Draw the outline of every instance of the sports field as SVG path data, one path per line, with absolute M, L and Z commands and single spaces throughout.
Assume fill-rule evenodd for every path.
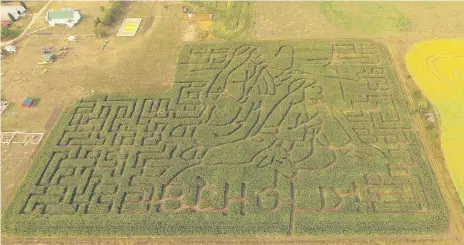
M 447 214 L 418 137 L 412 128 L 406 103 L 387 51 L 383 46 L 369 41 L 346 40 L 342 41 L 285 41 L 186 45 L 182 48 L 178 61 L 175 82 L 171 89 L 163 93 L 147 95 L 101 95 L 79 100 L 65 111 L 47 139 L 16 195 L 5 210 L 2 223 L 4 232 L 31 236 L 82 235 L 146 235 L 189 234 L 264 235 L 437 234 L 448 230 Z
M 438 109 L 440 113 L 441 123 L 441 135 L 442 149 L 445 155 L 446 163 L 462 203 L 464 203 L 464 126 L 464 40 L 454 39 L 456 40 L 444 40 L 424 41 L 414 46 L 406 56 L 406 62 L 408 69 L 416 82 L 423 92 Z

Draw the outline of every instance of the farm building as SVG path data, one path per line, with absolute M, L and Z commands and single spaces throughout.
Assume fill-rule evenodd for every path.
M 74 11 L 73 9 L 69 8 L 64 8 L 58 11 L 51 10 L 47 12 L 46 16 L 46 20 L 49 24 L 50 26 L 54 26 L 57 24 L 65 24 L 69 27 L 71 28 L 76 24 L 78 23 L 81 18 L 81 16 L 78 11 Z
M 54 61 L 55 57 L 55 55 L 53 54 L 47 54 L 43 57 L 42 61 L 46 63 L 52 63 Z
M 16 21 L 19 17 L 25 15 L 26 9 L 22 6 L 18 5 L 20 6 L 2 6 L 0 7 L 1 17 L 1 21 L 7 21 L 11 20 L 8 14 L 10 13 Z

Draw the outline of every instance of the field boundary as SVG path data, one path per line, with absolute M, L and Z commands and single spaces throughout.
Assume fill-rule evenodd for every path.
M 33 144 L 38 145 L 42 139 L 44 135 L 44 133 L 35 133 L 15 132 L 1 132 L 1 143 L 6 145 L 15 144 L 24 144 L 22 145 Z M 18 141 L 14 139 L 22 136 L 24 136 L 24 139 Z M 38 138 L 38 139 L 35 138 L 39 137 Z
M 14 200 L 6 219 L 6 230 L 14 234 L 31 235 L 49 235 L 58 233 L 68 217 L 87 225 L 66 230 L 76 235 L 97 234 L 118 235 L 128 229 L 136 235 L 159 234 L 242 234 L 246 237 L 252 234 L 279 234 L 327 236 L 334 234 L 375 234 L 379 236 L 440 234 L 446 231 L 447 217 L 435 186 L 422 184 L 433 182 L 415 132 L 409 123 L 407 107 L 393 73 L 387 50 L 377 43 L 355 40 L 338 41 L 288 42 L 259 42 L 184 46 L 178 60 L 176 82 L 171 90 L 155 95 L 97 95 L 79 100 L 62 114 L 44 148 L 34 161 L 34 166 Z M 21 216 L 41 226 L 34 230 L 22 230 L 15 217 Z M 130 222 L 116 222 L 113 229 L 91 224 L 101 224 L 109 217 Z M 434 220 L 433 226 L 423 226 L 419 221 Z M 179 230 L 177 224 L 184 221 L 190 224 Z M 146 226 L 142 229 L 133 229 L 142 222 Z M 347 174 L 336 178 L 339 171 Z

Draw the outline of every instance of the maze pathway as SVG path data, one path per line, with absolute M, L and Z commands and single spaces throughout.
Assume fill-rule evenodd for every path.
M 417 135 L 412 129 L 406 103 L 386 49 L 380 45 L 366 41 L 289 41 L 275 42 L 186 45 L 180 53 L 175 84 L 168 92 L 150 95 L 101 95 L 80 100 L 64 112 L 35 161 L 34 166 L 6 213 L 4 229 L 9 233 L 42 235 L 119 234 L 127 235 L 206 234 L 428 234 L 447 231 L 447 216 Z

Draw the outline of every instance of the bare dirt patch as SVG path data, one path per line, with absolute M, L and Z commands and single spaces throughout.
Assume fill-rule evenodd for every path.
M 197 40 L 197 33 L 199 28 L 197 23 L 188 23 L 185 30 L 183 38 L 184 41 L 193 41 Z
M 45 125 L 45 127 L 44 127 L 46 131 L 49 131 L 52 127 L 58 118 L 63 108 L 63 105 L 58 105 L 53 111 L 49 119 Z
M 2 145 L 1 160 L 1 172 L 2 180 L 1 187 L 2 209 L 10 197 L 13 193 L 19 181 L 18 180 L 19 176 L 22 176 L 29 165 L 31 157 L 38 146 L 30 144 L 25 146 L 20 144 L 12 144 L 8 146 Z

